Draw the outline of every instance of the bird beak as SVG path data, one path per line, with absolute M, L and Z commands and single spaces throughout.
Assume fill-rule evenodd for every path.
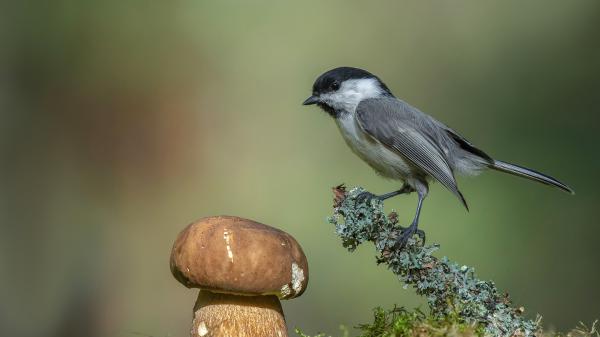
M 312 105 L 318 103 L 320 101 L 319 98 L 313 95 L 312 95 L 303 102 L 302 105 Z

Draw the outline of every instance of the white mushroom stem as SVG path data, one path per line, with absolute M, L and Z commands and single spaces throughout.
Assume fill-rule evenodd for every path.
M 194 308 L 194 316 L 191 337 L 231 337 L 235 336 L 244 337 L 287 337 L 287 333 L 284 316 L 279 299 L 275 296 L 245 296 L 215 293 L 201 290 Z

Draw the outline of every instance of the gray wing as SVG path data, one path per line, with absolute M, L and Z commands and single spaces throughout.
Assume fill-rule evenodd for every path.
M 436 179 L 459 198 L 464 206 L 468 209 L 466 202 L 458 188 L 453 172 L 437 140 L 445 131 L 428 116 L 404 102 L 394 98 L 380 98 L 378 99 L 368 99 L 361 102 L 358 106 L 356 111 L 358 123 L 364 131 L 388 148 L 398 153 L 411 162 L 414 166 Z

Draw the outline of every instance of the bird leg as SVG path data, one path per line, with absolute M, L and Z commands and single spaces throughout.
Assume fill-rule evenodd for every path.
M 380 195 L 376 195 L 371 193 L 367 191 L 362 192 L 357 196 L 357 200 L 362 202 L 363 201 L 367 201 L 369 204 L 371 200 L 375 198 L 382 201 L 388 199 L 397 195 L 410 193 L 414 191 L 415 191 L 413 187 L 405 183 L 399 190 Z
M 425 197 L 423 194 L 419 193 L 418 199 L 418 203 L 416 213 L 414 219 L 409 227 L 403 228 L 400 236 L 394 246 L 394 249 L 401 249 L 405 246 L 409 239 L 413 237 L 416 233 L 422 240 L 424 244 L 425 240 L 425 232 L 419 229 L 418 228 L 418 223 L 423 201 Z

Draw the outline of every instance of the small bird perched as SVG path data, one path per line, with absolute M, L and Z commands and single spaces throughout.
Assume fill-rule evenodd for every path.
M 403 186 L 399 190 L 377 196 L 367 192 L 361 197 L 370 199 L 375 198 L 382 200 L 401 194 L 417 192 L 418 202 L 415 216 L 410 226 L 404 229 L 397 243 L 397 247 L 403 247 L 411 236 L 418 233 L 424 240 L 424 232 L 417 228 L 423 200 L 428 194 L 428 181 L 434 179 L 438 181 L 459 198 L 463 205 L 468 209 L 465 199 L 458 188 L 454 174 L 475 175 L 485 169 L 489 168 L 526 178 L 559 188 L 574 195 L 573 190 L 563 183 L 549 176 L 530 169 L 494 159 L 476 147 L 449 127 L 394 96 L 386 85 L 376 76 L 364 70 L 350 67 L 339 67 L 326 72 L 319 76 L 314 83 L 311 95 L 302 105 L 317 105 L 334 118 L 343 137 L 350 148 L 379 174 L 384 177 L 404 181 Z

